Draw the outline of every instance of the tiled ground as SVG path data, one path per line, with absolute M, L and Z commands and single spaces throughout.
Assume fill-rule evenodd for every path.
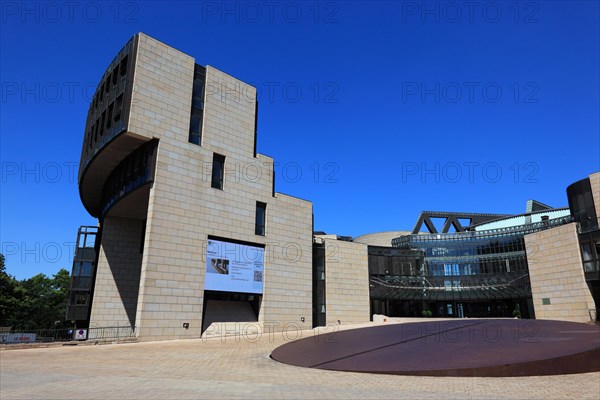
M 0 351 L 0 399 L 157 399 L 242 398 L 247 399 L 280 398 L 399 399 L 446 398 L 461 399 L 600 399 L 600 373 L 524 378 L 459 378 L 415 377 L 348 373 L 299 368 L 278 363 L 269 358 L 270 351 L 287 340 L 281 333 L 241 339 L 236 337 L 90 346 L 75 346 L 5 351 Z M 313 335 L 312 331 L 304 331 L 302 337 Z

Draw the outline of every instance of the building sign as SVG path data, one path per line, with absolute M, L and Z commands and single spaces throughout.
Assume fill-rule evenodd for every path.
M 206 254 L 206 269 L 204 290 L 252 293 L 262 294 L 263 290 L 264 255 L 264 248 L 249 245 L 245 245 L 222 241 L 209 239 L 207 243 Z

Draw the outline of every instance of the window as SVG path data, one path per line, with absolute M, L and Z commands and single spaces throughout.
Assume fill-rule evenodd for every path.
M 119 70 L 120 68 L 120 76 L 124 78 L 127 72 L 127 68 L 128 56 L 126 56 L 120 63 Z
M 261 202 L 256 202 L 256 209 L 255 230 L 255 234 L 258 235 L 265 236 L 266 214 L 266 204 Z
M 211 184 L 212 188 L 221 189 L 222 191 L 223 187 L 224 167 L 225 161 L 225 156 L 214 153 L 213 157 L 212 176 Z
M 192 110 L 190 125 L 189 142 L 195 144 L 200 145 L 201 141 L 202 119 L 202 111 L 194 108 Z
M 114 103 L 111 103 L 108 108 L 106 123 L 106 127 L 109 131 L 112 125 L 112 118 Z
M 123 104 L 123 96 L 122 94 L 117 97 L 116 102 L 114 116 L 114 121 L 117 122 L 121 119 L 121 115 Z
M 195 65 L 192 97 L 192 104 L 190 122 L 190 128 L 188 142 L 199 145 L 201 144 L 201 137 L 203 113 L 205 85 L 205 76 L 206 72 L 204 67 L 197 65 Z
M 195 74 L 193 85 L 192 106 L 198 109 L 203 109 L 204 97 L 204 89 L 205 85 L 204 80 L 204 76 L 196 73 Z
M 75 292 L 74 295 L 73 304 L 76 305 L 87 305 L 88 296 L 87 292 Z

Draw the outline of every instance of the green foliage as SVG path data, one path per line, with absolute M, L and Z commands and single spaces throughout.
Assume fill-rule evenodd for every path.
M 520 305 L 518 304 L 517 303 L 513 312 L 513 316 L 517 318 L 521 318 L 521 316 Z
M 20 281 L 6 273 L 4 256 L 0 253 L 0 326 L 10 326 L 14 329 L 28 330 L 62 328 L 69 327 L 70 323 L 64 320 L 68 295 L 68 290 L 71 279 L 68 270 L 62 269 L 51 278 L 43 274 L 39 274 L 28 279 Z

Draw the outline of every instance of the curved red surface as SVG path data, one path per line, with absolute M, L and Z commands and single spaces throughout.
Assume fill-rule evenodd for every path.
M 280 362 L 298 366 L 331 370 L 392 374 L 440 376 L 522 376 L 567 374 L 600 371 L 600 325 L 557 321 L 509 319 L 462 319 L 458 320 L 395 324 L 334 332 L 303 339 L 280 346 L 272 352 L 271 357 Z

